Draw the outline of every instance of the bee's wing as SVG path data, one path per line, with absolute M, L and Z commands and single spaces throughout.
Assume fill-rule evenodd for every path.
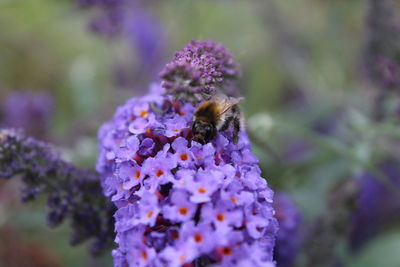
M 243 100 L 244 99 L 243 97 L 237 98 L 221 98 L 219 97 L 216 99 L 215 100 L 219 105 L 221 107 L 219 112 L 218 115 L 220 117 L 225 113 L 233 106 L 237 104 Z

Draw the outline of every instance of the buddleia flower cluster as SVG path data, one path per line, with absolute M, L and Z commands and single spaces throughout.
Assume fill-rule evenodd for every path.
M 238 145 L 233 144 L 231 130 L 220 132 L 214 140 L 203 145 L 192 140 L 191 126 L 194 112 L 199 103 L 187 98 L 177 101 L 173 95 L 167 94 L 159 84 L 153 84 L 150 93 L 143 97 L 133 98 L 118 108 L 112 120 L 104 124 L 99 131 L 100 153 L 96 169 L 102 174 L 102 182 L 106 195 L 111 199 L 118 209 L 115 215 L 116 242 L 118 246 L 113 252 L 115 266 L 273 266 L 273 250 L 277 225 L 272 206 L 273 192 L 262 177 L 257 158 L 251 153 L 251 145 L 244 129 L 240 133 Z M 194 53 L 192 61 L 186 62 L 185 68 L 197 68 L 202 74 L 206 75 L 208 53 Z M 205 47 L 217 47 L 221 54 L 227 55 L 222 46 L 207 41 Z M 220 78 L 209 81 L 210 88 L 217 88 L 221 82 Z M 188 47 L 202 42 L 192 41 L 179 55 L 190 53 Z M 176 72 L 170 81 L 182 79 L 181 72 Z M 220 65 L 217 70 L 229 72 Z M 186 90 L 193 90 L 189 83 Z M 174 66 L 176 59 L 169 66 Z M 195 55 L 201 58 L 195 60 Z
M 175 99 L 186 98 L 192 98 L 196 101 L 208 99 L 218 91 L 224 91 L 228 94 L 236 94 L 234 85 L 232 83 L 239 75 L 239 69 L 232 56 L 221 44 L 217 44 L 210 41 L 203 41 L 193 40 L 183 47 L 181 51 L 176 52 L 174 59 L 166 65 L 160 75 L 163 80 L 162 85 L 166 90 L 167 94 L 174 95 Z
M 52 227 L 59 226 L 64 220 L 69 220 L 72 230 L 70 244 L 77 245 L 90 239 L 90 251 L 95 255 L 113 247 L 114 231 L 113 233 L 114 221 L 112 216 L 116 209 L 109 200 L 104 196 L 97 176 L 90 172 L 76 168 L 71 164 L 61 159 L 58 152 L 48 144 L 26 136 L 21 132 L 3 128 L 0 132 L 0 178 L 8 179 L 20 176 L 25 186 L 22 190 L 22 201 L 32 201 L 40 195 L 46 195 L 48 207 L 47 218 L 48 225 Z

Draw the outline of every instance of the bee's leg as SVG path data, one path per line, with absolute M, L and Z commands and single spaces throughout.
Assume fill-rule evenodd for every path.
M 238 143 L 238 139 L 241 126 L 240 123 L 240 117 L 235 116 L 233 119 L 233 143 L 236 144 Z
M 234 144 L 237 144 L 238 142 L 239 133 L 241 129 L 241 112 L 238 105 L 234 105 L 232 108 L 233 127 L 233 140 Z
M 233 118 L 233 116 L 231 116 L 227 118 L 226 119 L 222 125 L 219 129 L 219 131 L 223 131 L 227 130 L 232 122 Z

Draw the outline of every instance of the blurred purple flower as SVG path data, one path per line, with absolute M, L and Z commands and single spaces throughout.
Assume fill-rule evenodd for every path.
M 126 12 L 126 8 L 125 5 L 131 0 L 76 0 L 77 6 L 84 9 L 94 9 L 95 15 L 91 20 L 89 24 L 89 29 L 95 33 L 109 37 L 114 37 L 118 35 L 121 31 L 123 27 L 124 16 Z M 137 2 L 134 0 L 130 2 Z
M 157 69 L 157 65 L 160 64 L 165 51 L 167 39 L 166 35 L 158 19 L 147 10 L 143 8 L 136 8 L 134 12 L 131 16 L 127 17 L 125 22 L 124 31 L 131 45 L 132 45 L 139 62 L 140 69 L 148 72 Z
M 276 245 L 274 251 L 274 259 L 277 263 L 277 266 L 287 267 L 294 266 L 294 263 L 299 250 L 300 241 L 300 226 L 302 222 L 302 217 L 298 209 L 293 202 L 291 198 L 287 195 L 283 193 L 277 193 L 274 197 L 274 201 L 273 206 L 276 212 L 275 217 L 277 218 L 279 225 L 279 229 L 277 235 L 276 241 Z
M 128 57 L 121 60 L 115 63 L 114 74 L 117 85 L 122 88 L 135 88 L 135 90 L 142 90 L 144 84 L 148 84 L 148 80 L 153 80 L 160 69 L 164 58 L 166 49 L 168 46 L 168 39 L 165 31 L 158 18 L 152 14 L 151 10 L 143 5 L 138 4 L 133 6 L 123 7 L 124 14 L 120 23 L 120 32 L 119 37 L 126 39 L 128 46 L 132 51 L 134 58 Z
M 360 191 L 357 202 L 357 208 L 352 216 L 353 228 L 350 238 L 351 245 L 354 250 L 358 250 L 379 232 L 385 230 L 385 227 L 390 226 L 391 223 L 400 222 L 400 198 L 399 194 L 400 182 L 400 162 L 397 160 L 391 159 L 385 161 L 379 165 L 379 169 L 383 175 L 385 175 L 392 184 L 390 185 L 384 183 L 373 174 L 366 172 L 360 178 L 359 176 Z
M 104 196 L 97 176 L 90 172 L 76 168 L 71 164 L 62 160 L 59 155 L 50 145 L 32 138 L 25 137 L 22 133 L 2 128 L 0 132 L 0 178 L 11 178 L 17 176 L 21 176 L 25 187 L 22 193 L 22 200 L 29 201 L 34 199 L 40 194 L 48 194 L 47 202 L 48 206 L 47 222 L 49 226 L 54 227 L 69 219 L 72 231 L 70 243 L 76 245 L 91 239 L 90 250 L 93 254 L 97 254 L 112 247 L 114 236 L 114 221 L 112 215 L 115 211 L 115 207 Z
M 119 10 L 112 10 L 105 12 L 101 12 L 93 18 L 92 19 L 89 24 L 89 28 L 92 32 L 109 37 L 113 37 L 117 36 L 120 32 L 122 27 L 123 16 L 123 12 Z
M 231 131 L 221 132 L 214 141 L 203 146 L 191 140 L 190 126 L 195 106 L 172 101 L 172 96 L 165 96 L 160 100 L 158 92 L 141 98 L 133 98 L 119 108 L 112 121 L 105 124 L 99 132 L 100 154 L 97 167 L 102 176 L 105 190 L 119 208 L 115 215 L 118 248 L 114 253 L 116 266 L 157 266 L 161 265 L 180 266 L 186 263 L 207 262 L 227 266 L 251 264 L 255 266 L 272 266 L 272 253 L 277 226 L 272 205 L 272 192 L 263 178 L 255 157 L 251 152 L 250 144 L 246 134 L 241 132 L 238 145 L 233 145 Z M 120 156 L 120 150 L 131 137 L 140 142 L 128 148 L 130 157 Z M 143 120 L 142 127 L 136 128 L 133 136 L 129 126 L 138 119 Z M 147 154 L 141 153 L 140 148 L 145 141 L 146 148 L 151 142 L 152 152 Z M 136 107 L 145 107 L 147 116 L 139 116 L 135 113 Z
M 126 36 L 134 46 L 141 63 L 147 68 L 152 67 L 148 64 L 153 64 L 160 59 L 162 52 L 165 47 L 165 41 L 166 37 L 159 22 L 156 17 L 151 14 L 149 9 L 145 8 L 148 1 L 132 0 L 77 0 L 78 7 L 95 10 L 96 14 L 89 24 L 89 28 L 94 32 L 98 34 L 110 37 L 116 37 L 122 35 Z
M 2 123 L 4 127 L 13 128 L 23 128 L 26 133 L 33 136 L 42 138 L 46 135 L 52 115 L 54 112 L 54 103 L 53 98 L 49 93 L 43 92 L 15 92 L 8 95 L 3 106 L 3 114 L 4 118 Z
M 159 20 L 151 11 L 149 4 L 150 0 L 76 0 L 79 8 L 92 10 L 94 14 L 90 19 L 89 24 L 89 29 L 94 33 L 111 39 L 118 40 L 122 39 L 127 42 L 128 47 L 132 50 L 135 58 L 129 57 L 118 59 L 113 65 L 113 72 L 116 85 L 121 88 L 124 88 L 141 90 L 143 83 L 147 84 L 149 79 L 153 79 L 155 75 L 159 70 L 167 47 L 167 36 L 163 27 Z

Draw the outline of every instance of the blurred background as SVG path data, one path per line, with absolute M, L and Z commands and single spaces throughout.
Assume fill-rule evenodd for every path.
M 0 127 L 22 127 L 31 135 L 55 144 L 62 149 L 63 156 L 81 167 L 94 168 L 97 151 L 97 131 L 100 125 L 111 117 L 117 107 L 132 96 L 145 94 L 151 82 L 159 82 L 158 73 L 182 46 L 192 39 L 208 39 L 221 43 L 232 52 L 242 69 L 240 87 L 246 99 L 243 103 L 246 125 L 265 177 L 273 190 L 285 196 L 298 212 L 295 218 L 276 205 L 278 220 L 288 218 L 289 236 L 282 244 L 285 258 L 291 256 L 291 261 L 277 266 L 400 266 L 400 95 L 400 3 L 389 0 L 308 0 L 286 1 L 271 0 L 247 1 L 205 0 L 201 1 L 179 0 L 0 0 Z M 68 226 L 52 229 L 47 228 L 43 201 L 21 205 L 19 198 L 19 180 L 0 181 L 0 266 L 111 266 L 111 254 L 94 259 L 87 255 L 86 246 L 68 247 Z

